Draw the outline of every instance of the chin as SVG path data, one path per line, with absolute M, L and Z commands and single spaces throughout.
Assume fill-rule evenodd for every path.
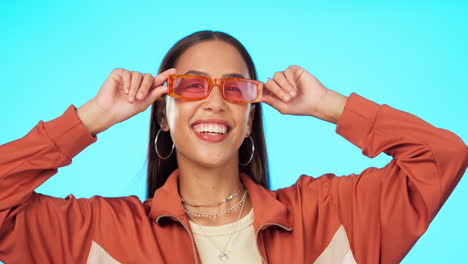
M 199 163 L 203 166 L 209 168 L 214 168 L 221 167 L 225 166 L 228 162 L 227 160 L 223 159 L 216 159 L 211 158 L 207 159 L 201 159 Z
M 206 152 L 204 156 L 202 153 L 198 153 L 202 155 L 200 155 L 194 159 L 199 164 L 204 167 L 210 168 L 214 168 L 226 166 L 229 162 L 233 160 L 233 157 L 229 158 L 224 151 L 224 153 L 223 153 L 216 153 L 218 154 L 210 153 L 212 154 L 207 153 Z

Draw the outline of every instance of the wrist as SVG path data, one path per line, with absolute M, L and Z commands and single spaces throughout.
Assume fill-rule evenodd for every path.
M 347 97 L 333 90 L 327 89 L 326 93 L 319 102 L 317 106 L 314 110 L 311 115 L 322 120 L 336 124 L 340 117 L 343 112 L 347 99 Z
M 110 122 L 110 118 L 107 118 L 105 112 L 100 107 L 96 105 L 94 101 L 90 100 L 83 105 L 77 109 L 77 114 L 80 119 L 89 132 L 94 136 L 103 131 L 109 128 L 113 124 Z

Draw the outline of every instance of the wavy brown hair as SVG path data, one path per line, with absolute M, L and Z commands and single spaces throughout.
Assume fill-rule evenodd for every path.
M 161 118 L 165 116 L 165 97 L 161 97 L 152 104 L 151 111 L 148 152 L 147 185 L 147 198 L 153 197 L 155 191 L 162 186 L 163 186 L 167 178 L 177 167 L 177 162 L 176 151 L 166 160 L 161 159 L 156 155 L 154 139 L 160 127 Z M 238 50 L 243 58 L 248 68 L 250 79 L 257 80 L 257 73 L 252 59 L 243 45 L 236 39 L 230 35 L 223 32 L 215 31 L 199 31 L 185 37 L 177 42 L 167 53 L 163 59 L 158 72 L 160 73 L 168 69 L 175 67 L 177 60 L 183 52 L 192 46 L 203 41 L 216 40 L 224 41 L 230 44 Z M 255 150 L 252 161 L 246 166 L 239 166 L 240 171 L 244 172 L 255 182 L 269 189 L 269 173 L 262 117 L 262 109 L 260 103 L 255 103 L 254 117 L 250 134 L 254 142 Z M 158 151 L 164 156 L 170 153 L 173 143 L 169 133 L 161 133 L 158 139 Z M 249 140 L 244 140 L 239 150 L 239 158 L 240 162 L 247 162 L 251 154 L 251 146 Z

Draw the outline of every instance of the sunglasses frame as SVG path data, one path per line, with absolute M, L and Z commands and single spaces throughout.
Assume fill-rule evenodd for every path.
M 172 75 L 167 79 L 168 89 L 168 95 L 172 97 L 181 99 L 185 100 L 196 101 L 206 99 L 210 95 L 212 90 L 214 86 L 218 86 L 224 100 L 229 102 L 236 103 L 253 103 L 260 102 L 262 97 L 263 85 L 261 81 L 239 78 L 211 78 L 206 76 L 196 75 Z M 207 81 L 208 85 L 208 92 L 205 97 L 197 98 L 189 98 L 175 94 L 174 89 L 174 81 L 179 78 L 197 78 L 202 79 Z M 241 101 L 229 99 L 225 97 L 223 86 L 226 81 L 243 81 L 255 84 L 257 91 L 257 96 L 254 100 L 246 101 Z

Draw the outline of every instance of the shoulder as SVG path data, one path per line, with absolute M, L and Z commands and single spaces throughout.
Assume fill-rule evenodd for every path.
M 49 208 L 50 210 L 67 211 L 71 210 L 74 211 L 80 211 L 84 213 L 93 211 L 98 212 L 106 212 L 117 211 L 121 214 L 129 213 L 130 214 L 145 213 L 145 207 L 136 195 L 121 197 L 104 197 L 97 195 L 87 198 L 78 198 L 71 194 L 64 198 L 60 198 L 38 193 L 33 193 L 29 205 L 30 209 L 37 208 Z
M 302 174 L 298 179 L 293 185 L 273 191 L 277 197 L 277 199 L 286 201 L 292 203 L 301 201 L 305 199 L 309 202 L 314 201 L 312 200 L 318 201 L 324 199 L 329 196 L 330 184 L 331 179 L 336 178 L 335 174 L 325 174 L 319 177 L 314 177 Z

